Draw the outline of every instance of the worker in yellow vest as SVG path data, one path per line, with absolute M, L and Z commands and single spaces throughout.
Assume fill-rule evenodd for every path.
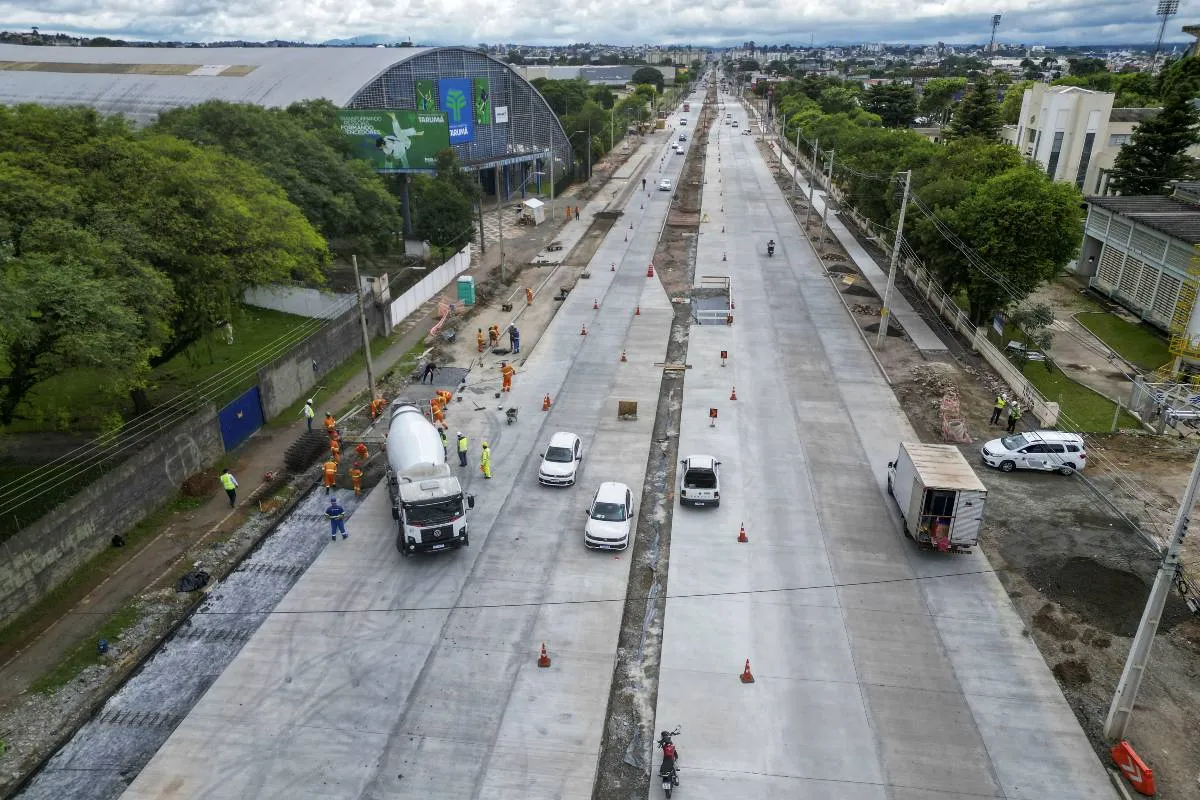
M 220 481 L 229 499 L 231 509 L 236 506 L 236 490 L 239 484 L 228 468 L 225 468 L 219 476 Z

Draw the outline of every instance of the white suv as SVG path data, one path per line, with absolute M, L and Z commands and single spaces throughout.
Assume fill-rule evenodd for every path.
M 538 474 L 538 481 L 544 485 L 563 486 L 575 485 L 578 465 L 582 458 L 581 441 L 576 434 L 568 432 L 558 432 L 553 435 L 546 450 L 542 455 L 542 461 Z
M 1047 471 L 1058 471 L 1066 476 L 1086 467 L 1086 449 L 1082 437 L 1077 434 L 1057 431 L 1041 430 L 1010 435 L 987 442 L 981 450 L 982 461 L 989 466 L 1008 472 L 1018 469 L 1033 469 Z
M 615 482 L 606 482 L 601 484 L 589 509 L 585 512 L 588 517 L 584 534 L 584 543 L 588 548 L 601 549 L 624 550 L 628 546 L 633 507 L 631 491 L 626 484 Z

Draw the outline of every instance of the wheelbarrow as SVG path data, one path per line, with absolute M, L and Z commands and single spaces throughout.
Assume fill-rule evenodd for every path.
M 517 419 L 518 414 L 518 410 L 515 406 L 507 409 L 505 413 L 506 415 L 507 424 L 513 424 Z

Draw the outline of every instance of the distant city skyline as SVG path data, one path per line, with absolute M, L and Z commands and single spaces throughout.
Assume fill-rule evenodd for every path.
M 1153 0 L 1105 0 L 961 1 L 953 14 L 932 13 L 945 5 L 921 5 L 895 0 L 859 0 L 844 5 L 806 1 L 770 6 L 738 0 L 715 0 L 705 7 L 669 0 L 662 4 L 614 0 L 602 4 L 567 1 L 539 5 L 535 14 L 516 0 L 414 0 L 395 6 L 354 5 L 335 0 L 282 0 L 253 2 L 168 0 L 104 4 L 89 0 L 6 0 L 3 27 L 10 31 L 37 27 L 41 32 L 132 40 L 197 42 L 282 40 L 316 44 L 330 40 L 363 37 L 437 45 L 513 42 L 535 47 L 590 42 L 622 47 L 688 45 L 727 48 L 752 40 L 760 46 L 778 44 L 836 46 L 863 44 L 933 44 L 939 41 L 968 46 L 988 43 L 992 14 L 1002 14 L 996 44 L 1068 46 L 1153 43 L 1160 23 Z M 1190 22 L 1194 4 L 1185 1 L 1167 26 L 1164 48 L 1195 42 L 1179 29 Z

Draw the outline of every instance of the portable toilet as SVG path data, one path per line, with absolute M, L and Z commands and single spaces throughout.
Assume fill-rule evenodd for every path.
M 523 200 L 521 210 L 522 218 L 529 221 L 535 226 L 545 221 L 545 211 L 544 204 L 541 200 L 534 198 Z
M 474 305 L 476 302 L 476 289 L 474 277 L 470 276 L 462 276 L 457 279 L 457 298 L 465 305 Z

